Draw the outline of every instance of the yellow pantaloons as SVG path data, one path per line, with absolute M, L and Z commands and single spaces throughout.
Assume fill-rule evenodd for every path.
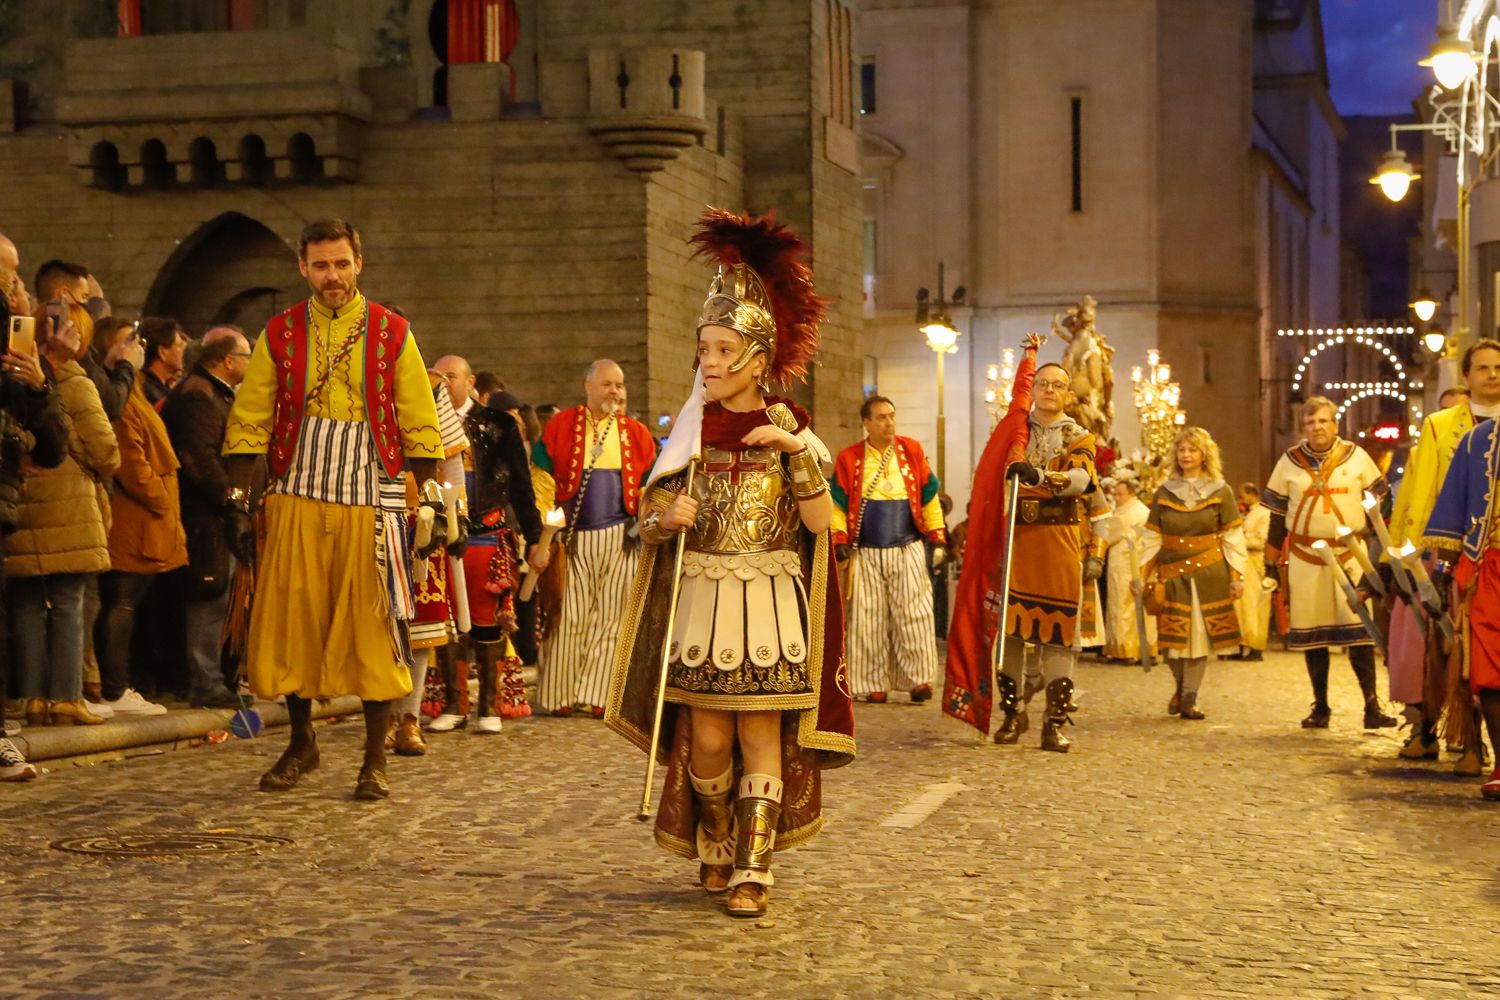
M 267 542 L 257 577 L 247 651 L 247 671 L 252 690 L 263 699 L 292 694 L 306 699 L 353 695 L 370 702 L 402 698 L 412 690 L 408 668 L 397 656 L 374 550 L 376 508 L 335 504 L 275 493 L 266 498 Z

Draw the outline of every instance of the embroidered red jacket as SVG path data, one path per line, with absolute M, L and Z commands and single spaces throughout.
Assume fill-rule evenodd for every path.
M 558 412 L 547 424 L 540 439 L 533 447 L 534 481 L 538 472 L 547 474 L 556 483 L 552 502 L 559 506 L 571 500 L 577 492 L 590 443 L 586 406 L 580 406 Z M 647 426 L 632 418 L 621 416 L 617 418 L 621 457 L 621 474 L 625 511 L 633 517 L 638 511 L 642 484 L 656 456 L 656 443 Z M 546 500 L 546 489 L 538 491 L 539 506 Z
M 944 521 L 939 501 L 940 483 L 929 467 L 919 442 L 911 438 L 897 435 L 894 439 L 894 457 L 905 485 L 907 497 L 914 523 L 924 536 L 936 544 L 946 544 Z M 858 538 L 864 488 L 863 465 L 866 443 L 861 441 L 841 451 L 835 461 L 831 493 L 835 506 L 832 529 L 836 544 L 847 544 L 850 537 Z

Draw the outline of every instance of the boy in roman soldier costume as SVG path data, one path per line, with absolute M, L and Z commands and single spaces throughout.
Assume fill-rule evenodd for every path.
M 314 296 L 271 319 L 257 344 L 230 414 L 223 449 L 232 486 L 225 498 L 227 533 L 240 563 L 255 566 L 255 600 L 250 612 L 246 662 L 251 688 L 262 698 L 285 697 L 292 730 L 289 748 L 261 780 L 262 791 L 288 790 L 320 762 L 311 716 L 312 700 L 353 693 L 364 701 L 367 742 L 354 796 L 362 800 L 388 797 L 384 745 L 392 702 L 410 693 L 408 623 L 415 618 L 403 472 L 409 468 L 425 494 L 444 455 L 434 397 L 422 358 L 405 319 L 360 295 L 355 285 L 363 262 L 358 232 L 343 220 L 322 220 L 306 225 L 299 244 L 299 266 Z M 247 496 L 257 455 L 265 454 L 270 474 L 264 505 L 265 539 L 260 559 Z M 434 511 L 435 530 L 423 558 L 443 543 L 446 519 L 440 502 L 421 501 Z
M 813 292 L 802 240 L 775 221 L 710 210 L 692 240 L 718 267 L 698 322 L 697 372 L 693 389 L 647 482 L 640 521 L 643 552 L 616 651 L 606 719 L 612 727 L 669 766 L 654 835 L 664 848 L 700 861 L 699 880 L 709 893 L 729 892 L 728 913 L 746 918 L 766 912 L 772 852 L 806 842 L 822 827 L 820 769 L 849 763 L 854 753 L 852 705 L 843 659 L 842 617 L 829 529 L 834 509 L 820 465 L 829 457 L 800 406 L 766 393 L 769 384 L 801 378 L 814 354 L 823 305 Z M 661 743 L 650 747 L 664 643 L 669 662 Z M 673 578 L 673 549 L 686 534 L 680 592 Z M 676 594 L 673 635 L 665 634 Z

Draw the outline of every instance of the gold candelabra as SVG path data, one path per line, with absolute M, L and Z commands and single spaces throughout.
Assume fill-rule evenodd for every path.
M 1003 348 L 1001 364 L 989 364 L 986 369 L 986 386 L 984 397 L 992 425 L 998 422 L 1007 410 L 1012 399 L 1016 368 L 1015 361 L 1016 350 L 1012 348 Z
M 1181 392 L 1179 384 L 1171 380 L 1171 365 L 1161 362 L 1159 350 L 1152 349 L 1147 352 L 1147 366 L 1132 366 L 1131 377 L 1135 404 L 1139 417 L 1143 445 L 1149 455 L 1158 458 L 1167 457 L 1179 428 L 1185 425 L 1186 413 L 1179 407 Z

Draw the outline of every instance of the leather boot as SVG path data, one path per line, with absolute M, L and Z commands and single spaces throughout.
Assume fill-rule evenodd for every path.
M 395 754 L 402 756 L 422 756 L 426 754 L 428 746 L 421 732 L 418 716 L 406 712 L 401 718 L 395 730 L 395 735 L 391 748 Z
M 1328 728 L 1331 713 L 1328 702 L 1329 654 L 1327 647 L 1304 650 L 1304 658 L 1314 696 L 1314 701 L 1311 713 L 1301 721 L 1302 728 Z
M 1369 695 L 1365 703 L 1363 725 L 1365 729 L 1395 728 L 1400 721 L 1392 716 L 1385 714 L 1377 696 Z
M 775 836 L 781 810 L 782 782 L 777 778 L 764 774 L 747 774 L 741 779 L 738 797 L 735 802 L 736 836 L 734 860 L 734 873 L 730 881 L 731 894 L 727 904 L 727 911 L 731 916 L 745 918 L 763 916 L 766 911 L 770 887 L 773 883 L 770 867 L 774 851 Z
M 495 714 L 496 710 L 495 704 L 498 696 L 498 666 L 495 656 L 494 643 L 480 643 L 477 655 L 479 662 L 479 690 L 477 711 L 476 732 L 491 734 L 501 732 L 501 718 Z
M 1074 686 L 1070 678 L 1063 677 L 1050 682 L 1046 687 L 1046 707 L 1041 736 L 1041 749 L 1058 752 L 1068 752 L 1073 744 L 1062 735 L 1061 728 L 1064 724 L 1071 724 L 1070 712 L 1072 708 L 1071 696 Z
M 735 860 L 734 786 L 732 766 L 715 779 L 702 779 L 688 771 L 698 815 L 695 837 L 697 853 L 700 861 L 700 883 L 709 894 L 719 894 L 727 891 Z
M 1002 672 L 998 677 L 999 693 L 998 704 L 1005 715 L 993 738 L 994 742 L 1001 745 L 1016 744 L 1022 734 L 1029 729 L 1029 716 L 1025 709 L 1021 707 L 1015 680 Z
M 1206 718 L 1203 712 L 1196 708 L 1196 692 L 1184 692 L 1180 696 L 1179 718 L 1183 720 L 1201 720 Z

